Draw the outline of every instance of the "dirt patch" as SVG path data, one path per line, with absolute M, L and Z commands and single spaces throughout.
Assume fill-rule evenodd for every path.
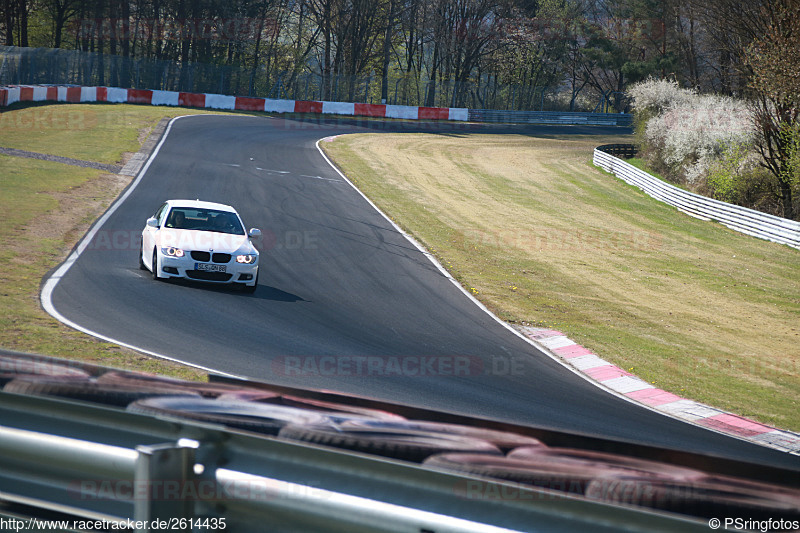
M 91 225 L 105 210 L 111 201 L 118 196 L 131 181 L 130 177 L 107 173 L 64 192 L 49 194 L 58 201 L 58 208 L 50 211 L 36 218 L 23 229 L 20 244 L 27 243 L 28 250 L 20 250 L 21 252 L 30 251 L 32 243 L 53 239 L 65 242 L 64 248 L 54 252 L 63 260 L 78 241 L 88 230 Z
M 137 140 L 141 146 L 143 145 L 152 131 L 153 131 L 154 127 L 146 127 L 144 128 L 140 128 L 137 136 Z M 123 163 L 124 165 L 124 160 Z
M 104 173 L 64 192 L 49 193 L 58 203 L 58 208 L 47 212 L 37 217 L 25 226 L 20 235 L 20 252 L 34 252 L 33 243 L 53 240 L 64 243 L 63 248 L 51 251 L 62 261 L 96 220 L 131 182 L 133 178 L 118 174 Z M 144 144 L 153 127 L 139 129 L 138 138 L 140 144 Z M 119 163 L 122 167 L 136 154 L 132 152 L 124 152 Z M 29 255 L 24 253 L 17 257 L 23 257 Z

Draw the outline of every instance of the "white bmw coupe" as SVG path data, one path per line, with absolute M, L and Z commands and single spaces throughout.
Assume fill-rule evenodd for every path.
M 258 282 L 259 254 L 251 239 L 261 237 L 261 230 L 253 228 L 246 232 L 240 216 L 232 206 L 196 200 L 168 200 L 147 221 L 142 233 L 139 261 L 139 269 L 151 271 L 154 279 L 183 278 L 215 283 L 226 283 L 238 285 L 248 292 L 255 292 Z

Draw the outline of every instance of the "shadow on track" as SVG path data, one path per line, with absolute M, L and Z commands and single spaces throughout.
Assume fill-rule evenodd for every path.
M 209 292 L 232 294 L 238 295 L 242 297 L 259 299 L 271 301 L 292 303 L 309 301 L 297 295 L 268 285 L 259 284 L 255 292 L 249 294 L 242 291 L 239 287 L 228 284 L 213 284 L 200 282 L 179 278 L 169 278 L 162 282 L 171 285 Z M 152 275 L 148 272 L 142 275 L 150 280 Z

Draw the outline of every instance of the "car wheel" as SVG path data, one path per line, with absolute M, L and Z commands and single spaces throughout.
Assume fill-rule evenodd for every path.
M 143 245 L 141 241 L 140 240 L 140 245 L 138 257 L 139 269 L 142 270 L 147 270 L 146 266 L 143 261 Z
M 166 278 L 159 276 L 159 271 L 157 259 L 157 253 L 154 247 L 151 265 L 152 269 L 152 275 L 154 280 L 158 281 L 162 281 Z

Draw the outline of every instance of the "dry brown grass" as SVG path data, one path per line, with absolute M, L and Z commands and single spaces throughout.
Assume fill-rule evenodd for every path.
M 513 322 L 538 324 L 559 328 L 603 357 L 672 392 L 786 428 L 800 429 L 798 402 L 800 346 L 800 251 L 741 235 L 713 223 L 695 220 L 649 197 L 589 164 L 594 146 L 625 139 L 569 136 L 554 138 L 522 136 L 402 134 L 372 134 L 340 137 L 324 146 L 349 177 L 389 215 L 434 251 L 453 274 L 500 316 Z

